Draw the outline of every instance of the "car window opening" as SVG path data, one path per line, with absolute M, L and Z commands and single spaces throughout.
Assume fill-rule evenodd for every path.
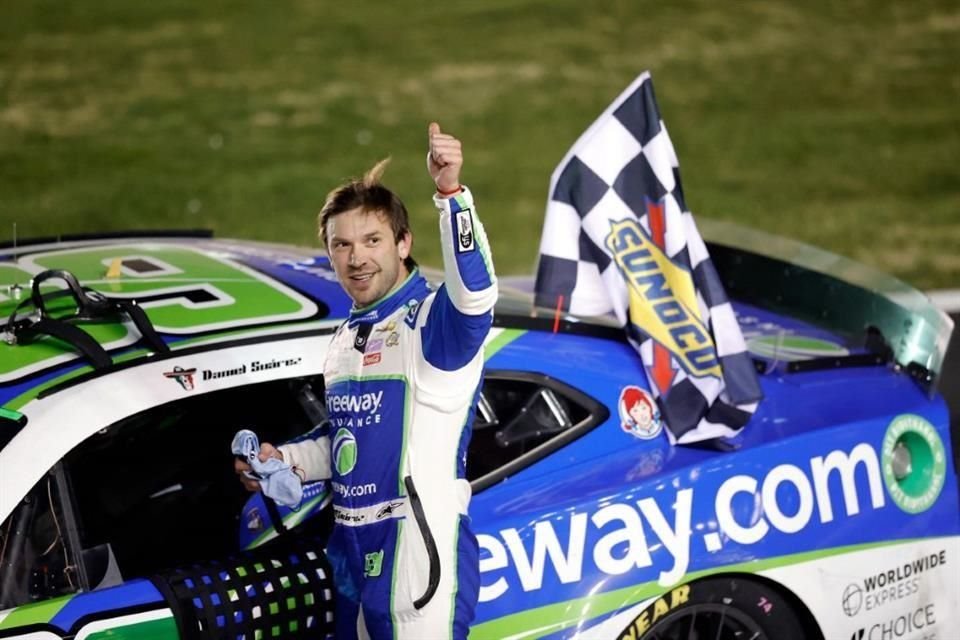
M 262 440 L 279 443 L 300 437 L 326 421 L 322 376 L 305 379 L 281 380 L 203 394 L 149 409 L 101 429 L 69 453 L 34 488 L 0 528 L 0 609 L 76 592 L 115 585 L 132 577 L 149 575 L 236 551 L 238 518 L 249 495 L 238 488 L 228 446 L 235 432 L 243 427 L 255 430 Z M 468 458 L 467 475 L 477 492 L 518 472 L 602 422 L 609 414 L 600 404 L 580 392 L 542 374 L 516 371 L 488 371 L 480 393 Z M 299 527 L 316 534 L 325 523 L 308 521 Z

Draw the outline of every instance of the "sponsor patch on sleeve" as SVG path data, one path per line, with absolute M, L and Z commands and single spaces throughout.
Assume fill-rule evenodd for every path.
M 456 224 L 457 248 L 458 253 L 465 253 L 475 250 L 475 240 L 472 219 L 471 209 L 466 209 L 455 213 Z

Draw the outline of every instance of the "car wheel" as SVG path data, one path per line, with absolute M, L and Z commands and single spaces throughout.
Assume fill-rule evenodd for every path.
M 773 586 L 739 577 L 708 578 L 676 588 L 647 607 L 624 632 L 629 637 L 633 626 L 633 636 L 648 640 L 801 640 L 807 639 L 800 618 L 782 594 Z

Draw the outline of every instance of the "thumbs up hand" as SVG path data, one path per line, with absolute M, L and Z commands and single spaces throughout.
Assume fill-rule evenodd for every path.
M 462 146 L 460 141 L 453 136 L 442 132 L 438 123 L 432 121 L 428 128 L 429 151 L 427 157 L 428 170 L 436 185 L 437 191 L 442 195 L 451 195 L 459 191 L 460 187 L 459 177 L 463 162 Z

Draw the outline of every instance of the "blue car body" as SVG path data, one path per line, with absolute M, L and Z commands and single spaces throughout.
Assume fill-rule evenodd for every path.
M 691 610 L 710 612 L 715 598 L 772 638 L 785 620 L 800 622 L 805 638 L 945 638 L 960 625 L 960 503 L 948 411 L 931 387 L 950 336 L 950 323 L 903 288 L 899 298 L 836 278 L 837 271 L 790 256 L 780 262 L 722 241 L 711 245 L 758 370 L 764 398 L 746 429 L 731 441 L 694 447 L 671 447 L 662 429 L 638 435 L 622 417 L 625 388 L 650 389 L 640 359 L 611 319 L 562 317 L 531 306 L 528 279 L 506 279 L 486 353 L 486 378 L 470 453 L 474 497 L 469 510 L 480 546 L 481 592 L 471 638 L 640 638 Z M 244 623 L 267 637 L 322 637 L 330 612 L 330 573 L 319 564 L 294 595 L 295 565 L 321 561 L 304 546 L 272 552 L 270 546 L 322 522 L 330 496 L 322 482 L 310 486 L 298 510 L 277 507 L 199 476 L 217 465 L 181 439 L 165 440 L 164 430 L 211 424 L 210 411 L 223 411 L 224 432 L 283 421 L 283 393 L 304 380 L 319 384 L 326 342 L 350 308 L 325 259 L 296 248 L 207 238 L 151 237 L 34 245 L 0 254 L 0 313 L 9 339 L 0 354 L 0 537 L 0 638 L 110 637 L 115 638 L 241 637 Z M 50 268 L 73 272 L 84 286 L 116 298 L 137 299 L 166 348 L 146 346 L 129 318 L 67 319 L 68 324 L 93 331 L 108 361 L 90 364 L 103 354 L 29 331 L 30 281 Z M 216 503 L 235 504 L 240 540 L 199 534 Z M 37 291 L 49 297 L 49 315 L 68 318 L 77 311 L 54 274 Z M 750 586 L 741 595 L 717 593 L 721 579 Z M 177 477 L 143 480 L 153 462 Z M 55 528 L 27 507 L 50 512 Z M 310 407 L 309 388 L 292 391 Z M 291 438 L 307 421 L 290 419 Z M 222 440 L 223 469 L 232 464 Z

